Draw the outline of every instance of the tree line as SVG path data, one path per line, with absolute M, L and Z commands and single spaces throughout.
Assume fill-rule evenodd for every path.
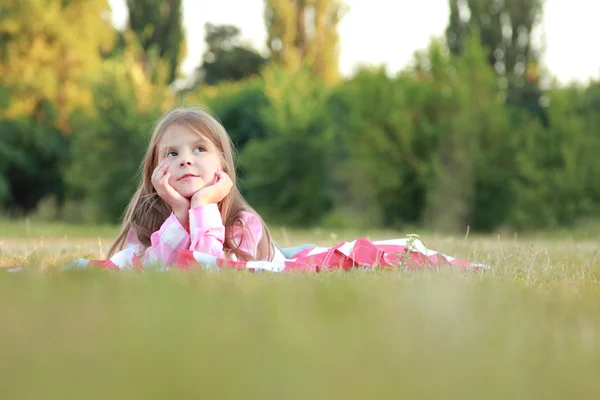
M 449 0 L 450 16 L 445 34 L 414 54 L 411 64 L 398 72 L 379 66 L 358 68 L 350 77 L 340 77 L 338 24 L 350 10 L 339 0 L 264 0 L 268 55 L 247 45 L 239 28 L 229 25 L 205 25 L 206 52 L 192 77 L 182 84 L 180 66 L 187 53 L 181 0 L 128 0 L 128 25 L 117 31 L 110 22 L 108 1 L 60 0 L 30 0 L 0 6 L 0 204 L 6 215 L 18 216 L 39 211 L 40 207 L 53 203 L 53 217 L 75 222 L 117 222 L 135 186 L 138 167 L 154 124 L 165 109 L 182 104 L 205 104 L 219 117 L 237 146 L 240 185 L 247 198 L 269 222 L 295 226 L 323 224 L 399 228 L 406 225 L 423 225 L 441 231 L 528 229 L 568 226 L 596 216 L 600 202 L 600 166 L 594 159 L 600 148 L 600 82 L 561 86 L 538 64 L 542 53 L 531 40 L 543 12 L 543 0 Z

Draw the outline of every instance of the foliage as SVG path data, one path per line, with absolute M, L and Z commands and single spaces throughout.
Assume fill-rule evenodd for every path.
M 336 89 L 329 104 L 330 115 L 335 137 L 335 151 L 334 178 L 338 192 L 335 206 L 370 224 L 390 226 L 399 221 L 417 221 L 424 188 L 421 175 L 423 164 L 429 152 L 421 153 L 414 151 L 427 137 L 414 137 L 414 126 L 411 122 L 410 99 L 417 82 L 409 77 L 390 78 L 383 68 L 371 70 L 362 68 L 350 79 Z
M 95 207 L 97 215 L 93 216 L 96 221 L 117 222 L 137 186 L 139 168 L 148 144 L 150 134 L 162 111 L 170 104 L 164 86 L 155 86 L 145 78 L 143 72 L 135 63 L 133 57 L 106 62 L 105 67 L 92 82 L 96 94 L 93 118 L 84 117 L 77 120 L 77 134 L 73 144 L 71 164 L 67 175 L 72 196 L 80 200 L 89 199 Z
M 93 95 L 86 83 L 86 76 L 97 68 L 101 60 L 101 52 L 110 49 L 113 44 L 114 30 L 104 16 L 111 10 L 106 0 L 93 1 L 81 0 L 62 1 L 58 0 L 30 0 L 26 1 L 8 1 L 0 15 L 0 82 L 11 91 L 11 104 L 0 113 L 0 118 L 15 118 L 43 113 L 44 104 L 51 104 L 57 115 L 56 121 L 51 122 L 65 132 L 70 130 L 68 116 L 75 109 L 90 109 Z
M 65 198 L 65 187 L 63 179 L 64 166 L 68 159 L 70 138 L 65 136 L 57 129 L 52 126 L 53 117 L 51 108 L 48 104 L 44 113 L 44 119 L 38 120 L 26 117 L 9 120 L 0 120 L 0 173 L 0 203 L 10 214 L 19 215 L 33 211 L 41 199 L 53 194 L 61 203 Z
M 474 223 L 481 227 L 508 214 L 506 209 L 500 210 L 506 204 L 510 191 L 499 192 L 498 188 L 509 181 L 510 168 L 497 168 L 510 165 L 510 151 L 506 137 L 506 126 L 503 106 L 497 101 L 500 93 L 492 72 L 486 68 L 480 46 L 472 40 L 470 50 L 460 57 L 448 55 L 441 44 L 433 43 L 427 51 L 416 55 L 414 68 L 392 78 L 383 70 L 361 70 L 350 80 L 339 88 L 332 102 L 332 115 L 338 136 L 344 145 L 343 162 L 340 169 L 340 181 L 347 190 L 338 202 L 353 208 L 355 213 L 360 212 L 370 224 L 375 221 L 384 226 L 397 226 L 403 223 L 418 223 L 425 219 L 437 229 L 455 230 Z M 485 215 L 488 210 L 494 210 L 493 215 Z M 349 205 L 349 199 L 358 202 Z
M 460 232 L 508 229 L 561 228 L 583 223 L 600 215 L 600 165 L 595 160 L 600 148 L 600 83 L 541 88 L 540 80 L 552 81 L 536 68 L 541 51 L 529 40 L 542 12 L 539 0 L 501 2 L 494 0 L 451 0 L 450 19 L 445 41 L 435 40 L 415 54 L 409 66 L 394 73 L 382 67 L 363 67 L 347 78 L 340 80 L 337 62 L 337 25 L 344 12 L 343 3 L 333 0 L 265 1 L 269 56 L 265 58 L 242 41 L 240 29 L 229 25 L 207 25 L 207 49 L 201 68 L 204 81 L 177 93 L 166 85 L 175 79 L 186 46 L 180 30 L 180 2 L 130 1 L 130 28 L 118 33 L 107 21 L 108 2 L 32 0 L 2 2 L 0 16 L 0 208 L 8 214 L 32 213 L 47 197 L 95 211 L 80 217 L 116 223 L 136 186 L 138 169 L 153 125 L 163 111 L 175 104 L 200 103 L 208 106 L 218 117 L 231 136 L 238 152 L 239 184 L 248 201 L 270 222 L 292 225 L 337 224 L 392 228 L 423 225 L 438 231 Z
M 208 23 L 205 26 L 205 40 L 207 48 L 203 56 L 203 61 L 201 66 L 197 70 L 197 80 L 196 85 L 203 83 L 210 85 L 214 85 L 222 81 L 238 81 L 245 78 L 257 75 L 266 62 L 266 59 L 250 46 L 246 45 L 241 42 L 241 33 L 238 27 L 230 25 L 215 25 Z
M 265 0 L 265 19 L 268 37 L 267 42 L 273 61 L 282 67 L 293 71 L 303 67 L 308 67 L 314 76 L 327 83 L 335 83 L 340 79 L 338 66 L 339 60 L 339 36 L 336 28 L 346 12 L 345 2 L 338 0 Z
M 476 219 L 478 211 L 491 209 L 497 212 L 496 218 L 503 216 L 498 206 L 506 203 L 511 192 L 498 192 L 498 186 L 508 183 L 507 175 L 511 169 L 498 169 L 502 165 L 510 165 L 511 153 L 507 147 L 504 108 L 500 102 L 501 92 L 492 71 L 486 67 L 485 55 L 475 31 L 469 38 L 466 49 L 461 56 L 445 54 L 440 47 L 433 47 L 429 53 L 430 77 L 426 82 L 433 86 L 431 93 L 436 101 L 442 103 L 433 117 L 433 124 L 438 127 L 439 142 L 432 162 L 433 174 L 428 190 L 426 222 L 438 230 L 455 232 L 464 231 L 472 224 L 481 229 L 484 221 Z M 500 198 L 480 198 L 491 188 Z M 497 176 L 498 171 L 506 172 L 504 176 Z
M 182 23 L 182 0 L 127 0 L 128 12 L 129 17 L 128 26 L 135 34 L 143 49 L 146 57 L 157 57 L 168 64 L 168 72 L 165 83 L 170 83 L 179 77 L 179 67 L 186 55 L 186 43 Z M 155 83 L 159 81 L 159 76 L 147 70 Z M 143 64 L 149 67 L 148 61 L 144 60 Z
M 543 11 L 543 0 L 449 0 L 450 12 L 449 24 L 446 30 L 446 37 L 450 51 L 454 54 L 460 55 L 466 50 L 468 36 L 478 31 L 481 44 L 485 50 L 487 62 L 495 71 L 507 87 L 506 100 L 508 104 L 528 110 L 539 118 L 543 123 L 547 123 L 547 114 L 539 102 L 541 96 L 539 62 L 541 50 L 533 38 L 534 31 L 538 28 Z
M 276 221 L 296 225 L 305 225 L 318 222 L 331 207 L 331 195 L 326 163 L 332 145 L 331 136 L 328 132 L 327 119 L 324 106 L 328 96 L 328 91 L 320 82 L 313 80 L 309 72 L 302 70 L 294 74 L 289 74 L 280 68 L 274 67 L 264 71 L 264 90 L 269 102 L 268 107 L 263 108 L 260 115 L 263 121 L 264 137 L 254 138 L 249 141 L 241 155 L 241 166 L 248 172 L 244 184 L 248 199 L 259 210 Z
M 524 141 L 518 156 L 520 177 L 517 181 L 521 203 L 515 209 L 515 224 L 522 226 L 561 226 L 573 224 L 580 218 L 594 214 L 594 205 L 598 203 L 597 179 L 600 172 L 597 161 L 597 152 L 600 147 L 600 139 L 597 135 L 597 116 L 588 107 L 593 103 L 589 97 L 591 93 L 576 87 L 551 90 L 547 95 L 549 99 L 548 113 L 549 117 L 549 126 L 546 130 L 537 122 L 529 122 L 528 135 Z

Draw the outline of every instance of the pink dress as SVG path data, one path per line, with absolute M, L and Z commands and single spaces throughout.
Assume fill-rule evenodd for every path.
M 138 241 L 136 231 L 129 230 L 124 250 L 110 258 L 121 261 L 133 261 L 132 256 L 134 252 L 136 261 L 146 265 L 152 263 L 159 263 L 169 267 L 175 265 L 177 257 L 184 250 L 203 253 L 219 258 L 224 258 L 223 246 L 225 235 L 225 230 L 220 213 L 216 204 L 210 204 L 189 209 L 189 232 L 184 228 L 174 214 L 170 215 L 158 231 L 151 234 L 151 244 L 148 248 Z M 229 233 L 232 237 L 234 243 L 239 243 L 239 249 L 255 257 L 258 244 L 262 237 L 262 227 L 258 218 L 254 213 L 244 212 L 240 216 L 246 227 L 234 226 Z

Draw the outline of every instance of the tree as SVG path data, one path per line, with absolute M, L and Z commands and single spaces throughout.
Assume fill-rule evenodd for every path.
M 70 111 L 83 105 L 91 108 L 93 94 L 85 81 L 86 76 L 93 72 L 100 62 L 102 51 L 108 51 L 112 46 L 115 32 L 109 20 L 110 8 L 106 0 L 93 1 L 81 0 L 31 0 L 4 2 L 0 14 L 0 75 L 6 88 L 10 93 L 8 106 L 4 110 L 0 110 L 0 117 L 15 118 L 29 114 L 38 121 L 42 119 L 45 103 L 52 104 L 57 111 L 57 120 L 51 123 L 56 125 L 64 132 L 70 130 L 68 119 Z
M 242 43 L 240 28 L 230 25 L 215 25 L 208 23 L 205 26 L 205 40 L 207 48 L 204 54 L 202 64 L 197 70 L 198 80 L 210 85 L 215 85 L 221 81 L 238 81 L 247 77 L 257 75 L 266 62 L 266 59 L 249 46 Z
M 383 67 L 375 69 L 362 68 L 342 84 L 336 87 L 328 104 L 330 122 L 335 136 L 333 149 L 334 155 L 330 168 L 333 176 L 336 212 L 339 217 L 350 220 L 349 224 L 369 226 L 399 227 L 403 223 L 418 223 L 424 197 L 425 186 L 420 173 L 431 154 L 431 135 L 414 133 L 418 125 L 413 122 L 411 107 L 416 103 L 415 94 L 424 92 L 424 85 L 408 73 L 392 78 Z
M 547 94 L 549 101 L 549 124 L 545 128 L 537 121 L 530 121 L 520 143 L 517 161 L 519 169 L 519 175 L 515 182 L 518 203 L 513 216 L 513 223 L 520 227 L 552 227 L 573 225 L 580 219 L 598 213 L 600 167 L 597 162 L 597 155 L 600 148 L 600 139 L 597 134 L 599 125 L 598 113 L 600 103 L 598 93 L 594 94 L 594 83 L 585 88 L 576 86 L 550 88 Z
M 510 209 L 510 183 L 512 175 L 512 160 L 514 152 L 509 141 L 505 108 L 498 100 L 502 93 L 492 70 L 486 63 L 486 51 L 481 45 L 478 31 L 473 28 L 466 38 L 461 56 L 451 55 L 446 57 L 439 47 L 430 49 L 428 64 L 436 96 L 442 104 L 440 113 L 434 116 L 439 132 L 439 140 L 432 164 L 433 172 L 427 196 L 427 203 L 424 216 L 426 224 L 437 230 L 456 233 L 463 232 L 469 227 L 488 229 L 502 221 Z
M 240 166 L 246 172 L 242 186 L 249 202 L 261 213 L 274 222 L 303 226 L 317 223 L 330 211 L 332 204 L 331 192 L 329 183 L 327 161 L 332 144 L 328 129 L 325 105 L 329 95 L 327 89 L 312 77 L 309 71 L 302 69 L 293 75 L 277 66 L 268 66 L 263 73 L 264 81 L 264 90 L 268 103 L 260 110 L 261 126 L 264 130 L 262 135 L 249 140 L 240 156 Z
M 508 87 L 506 103 L 526 108 L 540 117 L 543 123 L 547 122 L 546 114 L 540 103 L 541 91 L 539 85 L 540 78 L 538 69 L 540 50 L 532 43 L 532 35 L 541 19 L 543 10 L 543 0 L 449 0 L 450 10 L 449 24 L 446 30 L 446 37 L 449 48 L 453 54 L 460 55 L 464 50 L 467 36 L 475 27 L 480 33 L 480 40 L 485 49 L 488 63 L 504 81 Z
M 64 198 L 65 187 L 62 175 L 63 169 L 68 159 L 69 147 L 72 137 L 63 134 L 51 124 L 55 118 L 50 105 L 46 104 L 39 120 L 26 117 L 0 120 L 0 187 L 0 203 L 9 213 L 19 215 L 28 213 L 34 210 L 41 199 L 48 195 L 54 195 L 60 204 Z
M 304 63 L 309 66 L 313 74 L 326 82 L 336 82 L 339 78 L 339 52 L 337 27 L 344 14 L 346 9 L 342 1 L 336 0 L 265 0 L 265 18 L 268 36 L 267 43 L 273 60 L 286 68 L 297 69 Z
M 129 200 L 135 191 L 137 175 L 140 163 L 143 158 L 153 126 L 163 112 L 173 104 L 172 97 L 165 84 L 154 84 L 146 77 L 133 52 L 127 51 L 122 55 L 105 61 L 95 79 L 89 83 L 95 92 L 93 117 L 82 115 L 74 120 L 74 124 L 80 131 L 74 138 L 71 149 L 72 159 L 65 175 L 70 191 L 69 195 L 71 199 L 81 202 L 87 202 L 97 214 L 85 217 L 98 221 L 118 222 Z
M 153 55 L 168 64 L 167 83 L 171 83 L 178 77 L 180 65 L 186 54 L 186 46 L 185 35 L 182 23 L 182 0 L 127 0 L 129 15 L 128 27 L 134 31 L 146 54 L 146 59 L 142 62 L 147 72 L 155 68 L 152 64 Z M 156 80 L 159 76 L 152 70 L 151 76 Z
M 81 114 L 91 112 L 94 92 L 86 82 L 101 62 L 101 54 L 112 47 L 115 32 L 110 22 L 110 8 L 107 1 L 65 0 L 4 1 L 0 7 L 0 115 L 0 202 L 11 213 L 28 213 L 35 209 L 40 200 L 48 195 L 54 195 L 60 204 L 65 194 L 65 184 L 62 176 L 64 167 L 68 160 L 69 147 L 73 137 L 72 117 L 76 109 Z

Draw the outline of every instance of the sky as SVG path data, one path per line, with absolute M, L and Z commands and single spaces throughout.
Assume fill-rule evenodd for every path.
M 388 71 L 394 72 L 403 68 L 409 63 L 415 51 L 426 48 L 432 38 L 443 36 L 449 17 L 448 0 L 344 0 L 350 9 L 339 25 L 341 51 L 340 56 L 340 70 L 344 76 L 350 75 L 358 64 L 387 65 Z M 575 81 L 584 83 L 591 79 L 600 79 L 600 53 L 597 42 L 600 38 L 600 24 L 596 24 L 600 9 L 600 2 L 596 0 L 545 0 L 544 14 L 537 40 L 544 46 L 543 66 L 563 84 Z M 186 75 L 200 64 L 205 47 L 204 38 L 204 23 L 209 22 L 215 24 L 232 24 L 240 28 L 242 36 L 260 51 L 266 54 L 266 32 L 263 16 L 264 0 L 183 0 L 184 27 L 187 37 L 188 55 L 181 68 Z M 113 11 L 113 22 L 117 28 L 125 27 L 127 16 L 125 0 L 109 0 Z

